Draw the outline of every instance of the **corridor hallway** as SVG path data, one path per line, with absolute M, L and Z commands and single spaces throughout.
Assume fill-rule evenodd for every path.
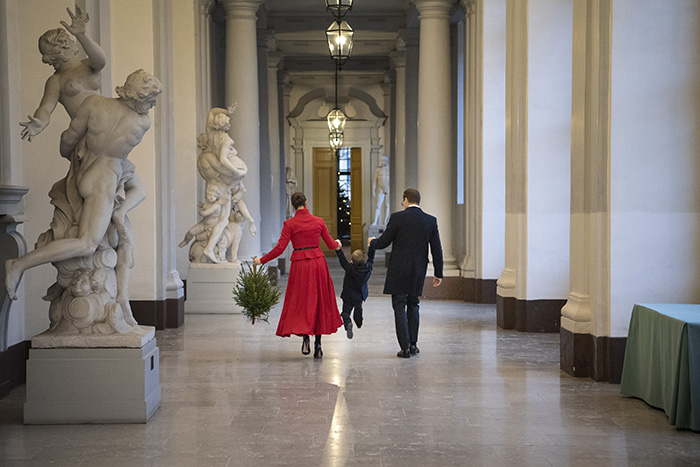
M 619 385 L 573 378 L 559 370 L 559 334 L 529 334 L 497 329 L 495 306 L 449 301 L 422 301 L 418 357 L 399 359 L 389 296 L 382 296 L 383 255 L 378 253 L 363 325 L 349 341 L 343 330 L 323 339 L 324 359 L 317 361 L 300 353 L 301 338 L 281 338 L 274 336 L 281 304 L 272 311 L 269 323 L 250 324 L 243 315 L 187 315 L 184 327 L 157 332 L 163 404 L 147 424 L 116 425 L 25 426 L 21 422 L 25 388 L 21 386 L 0 403 L 0 467 L 104 467 L 391 466 L 647 466 L 700 464 L 700 439 L 696 433 L 673 429 L 662 411 L 650 408 L 643 401 L 619 396 Z M 338 296 L 343 274 L 335 258 L 329 260 Z

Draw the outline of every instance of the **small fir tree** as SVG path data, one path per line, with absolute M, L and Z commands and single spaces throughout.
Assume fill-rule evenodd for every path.
M 268 322 L 268 316 L 269 312 L 274 305 L 278 303 L 281 293 L 277 287 L 273 286 L 267 271 L 267 266 L 243 263 L 233 291 L 233 297 L 236 304 L 243 308 L 243 312 L 251 321 L 254 326 L 256 320 Z

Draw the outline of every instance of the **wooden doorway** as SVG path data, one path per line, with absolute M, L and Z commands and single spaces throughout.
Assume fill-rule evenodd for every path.
M 323 219 L 332 237 L 337 239 L 337 164 L 334 153 L 330 148 L 313 148 L 313 214 Z M 322 239 L 320 245 L 322 250 L 327 257 L 335 253 L 328 249 Z
M 323 219 L 332 237 L 338 239 L 339 211 L 340 207 L 338 194 L 339 178 L 339 165 L 334 151 L 329 148 L 313 148 L 313 214 Z M 362 175 L 361 148 L 345 148 L 350 154 L 350 204 L 350 243 L 352 249 L 363 249 L 364 233 L 362 219 Z M 333 251 L 328 250 L 321 241 L 321 248 L 327 256 L 334 255 Z

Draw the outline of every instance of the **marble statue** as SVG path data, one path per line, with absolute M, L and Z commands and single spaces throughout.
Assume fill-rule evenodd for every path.
M 297 180 L 294 171 L 291 167 L 286 167 L 286 217 L 289 218 L 294 216 L 295 210 L 292 206 L 291 201 L 291 197 L 295 192 L 299 191 L 297 185 Z
M 129 306 L 128 293 L 128 275 L 133 263 L 133 236 L 127 213 L 145 199 L 145 193 L 128 156 L 150 127 L 151 120 L 148 114 L 162 91 L 162 86 L 158 79 L 142 70 L 137 70 L 128 76 L 124 85 L 116 88 L 118 98 L 109 98 L 93 93 L 87 93 L 78 109 L 71 115 L 70 127 L 61 134 L 60 155 L 72 161 L 68 176 L 53 186 L 50 196 L 55 209 L 50 229 L 41 235 L 34 250 L 18 258 L 6 260 L 6 287 L 9 295 L 16 300 L 16 290 L 24 271 L 38 265 L 52 263 L 58 270 L 57 281 L 49 289 L 44 299 L 50 301 L 50 332 L 92 334 L 127 333 L 137 326 Z M 64 81 L 65 89 L 79 89 L 81 80 L 74 86 Z
M 388 163 L 388 156 L 384 155 L 380 160 L 379 166 L 375 169 L 373 181 L 373 189 L 376 206 L 375 211 L 374 225 L 386 225 L 388 219 L 387 194 L 389 189 L 390 177 L 390 173 Z
M 202 218 L 199 222 L 189 229 L 179 247 L 185 247 L 193 240 L 189 252 L 189 258 L 192 263 L 216 263 L 236 262 L 237 249 L 242 233 L 242 223 L 248 222 L 250 234 L 256 235 L 256 227 L 243 199 L 245 191 L 243 179 L 247 173 L 247 165 L 237 154 L 232 138 L 227 134 L 230 127 L 230 115 L 235 111 L 237 104 L 233 103 L 229 108 L 211 108 L 208 117 L 205 132 L 198 136 L 198 145 L 201 151 L 197 161 L 198 171 L 205 181 L 205 202 L 199 204 L 199 214 Z

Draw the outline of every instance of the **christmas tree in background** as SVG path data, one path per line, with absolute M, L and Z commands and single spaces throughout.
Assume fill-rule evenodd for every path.
M 338 237 L 341 239 L 350 239 L 350 201 L 349 194 L 345 185 L 340 183 L 340 180 L 338 183 L 337 198 L 338 214 L 337 218 L 338 228 Z

